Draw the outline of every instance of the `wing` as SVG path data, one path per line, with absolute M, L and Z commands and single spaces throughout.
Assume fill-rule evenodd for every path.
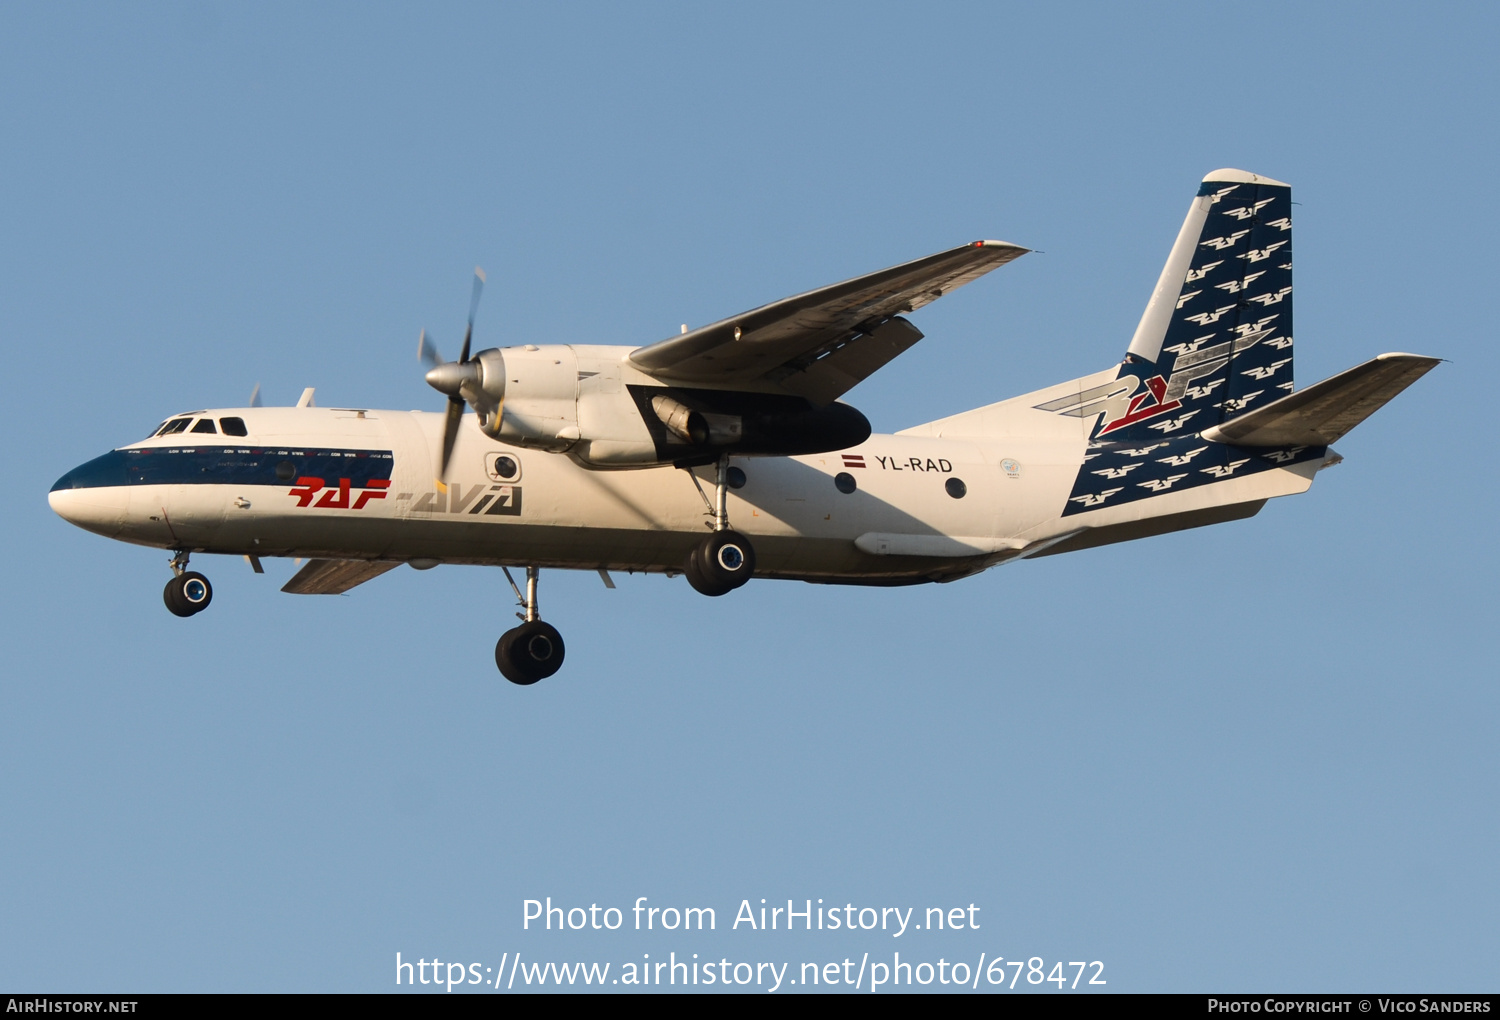
M 782 390 L 821 405 L 829 403 L 914 344 L 923 334 L 899 315 L 914 310 L 1026 253 L 1026 249 L 1000 241 L 984 240 L 785 299 L 634 351 L 629 359 L 635 366 L 665 380 L 722 386 L 737 386 L 769 382 Z
M 341 594 L 356 586 L 400 565 L 399 561 L 377 561 L 312 559 L 304 566 L 283 586 L 282 591 L 297 594 Z

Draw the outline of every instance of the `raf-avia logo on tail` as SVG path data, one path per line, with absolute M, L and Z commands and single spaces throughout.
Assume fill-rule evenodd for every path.
M 1253 347 L 1273 333 L 1270 324 L 1277 316 L 1270 317 L 1234 328 L 1240 335 L 1208 347 L 1195 346 L 1211 338 L 1213 334 L 1178 346 L 1174 363 L 1166 375 L 1157 373 L 1145 378 L 1133 371 L 1137 366 L 1127 364 L 1118 378 L 1096 387 L 1037 405 L 1038 409 L 1081 418 L 1103 413 L 1093 438 L 1100 438 L 1135 424 L 1154 420 L 1184 408 L 1185 401 L 1209 396 L 1224 380 L 1216 379 L 1204 386 L 1193 386 L 1196 382 L 1218 375 L 1235 356 Z M 1163 433 L 1175 432 L 1198 412 L 1196 408 L 1181 416 L 1148 426 Z M 1256 366 L 1246 371 L 1252 378 L 1269 370 Z

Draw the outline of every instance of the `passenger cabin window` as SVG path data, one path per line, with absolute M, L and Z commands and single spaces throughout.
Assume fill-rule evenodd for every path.
M 198 421 L 191 430 L 192 433 L 217 434 L 214 424 L 212 419 L 205 418 Z
M 156 435 L 160 436 L 172 435 L 185 431 L 191 422 L 192 418 L 177 418 L 169 421 L 160 428 Z
M 238 436 L 242 437 L 248 435 L 245 423 L 242 418 L 236 417 L 227 417 L 219 419 L 219 424 L 223 434 L 231 436 Z

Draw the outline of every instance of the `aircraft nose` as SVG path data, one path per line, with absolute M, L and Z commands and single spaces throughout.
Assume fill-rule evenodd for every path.
M 111 537 L 119 533 L 126 523 L 130 493 L 123 459 L 115 451 L 70 470 L 54 484 L 48 495 L 50 507 L 63 519 L 87 530 Z

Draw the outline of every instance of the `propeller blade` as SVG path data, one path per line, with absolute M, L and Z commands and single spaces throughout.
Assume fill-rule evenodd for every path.
M 476 266 L 474 283 L 471 298 L 471 303 L 469 313 L 469 321 L 471 325 L 477 312 L 477 307 L 483 287 L 486 281 L 486 275 L 481 267 Z
M 262 406 L 260 391 L 260 384 L 256 383 L 249 400 L 248 407 L 257 408 Z
M 476 265 L 467 327 L 462 349 L 458 359 L 459 363 L 466 363 L 469 359 L 470 346 L 477 307 L 486 278 L 484 271 Z
M 446 479 L 446 472 L 455 443 L 465 406 L 465 401 L 460 397 L 449 397 L 444 427 L 443 444 L 439 475 L 440 479 Z
M 419 340 L 418 352 L 419 360 L 433 368 L 443 363 L 443 359 L 423 328 Z
M 439 475 L 440 480 L 445 479 L 466 404 L 462 391 L 463 384 L 477 377 L 479 365 L 466 369 L 461 367 L 469 362 L 474 321 L 478 304 L 486 278 L 483 269 L 476 266 L 467 327 L 458 362 L 446 363 L 423 329 L 419 338 L 418 357 L 430 367 L 425 377 L 428 383 L 448 395 L 443 434 Z

